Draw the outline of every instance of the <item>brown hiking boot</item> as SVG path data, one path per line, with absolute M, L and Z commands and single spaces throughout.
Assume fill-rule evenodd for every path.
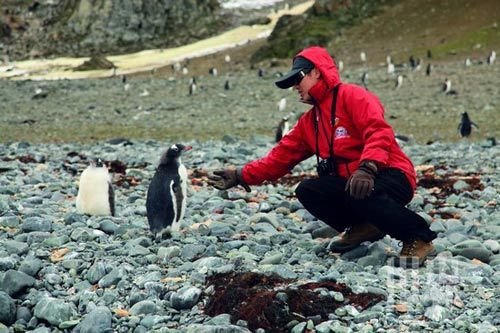
M 328 246 L 329 250 L 333 252 L 343 253 L 351 250 L 359 246 L 362 242 L 369 241 L 375 241 L 382 238 L 386 235 L 372 224 L 368 223 L 362 223 L 364 224 L 355 225 L 346 229 L 340 236 L 333 239 Z
M 394 260 L 394 265 L 398 267 L 409 268 L 416 268 L 420 267 L 429 255 L 435 255 L 435 250 L 432 242 L 426 242 L 420 239 L 414 239 L 414 240 L 403 241 L 403 247 L 401 251 L 400 256 Z

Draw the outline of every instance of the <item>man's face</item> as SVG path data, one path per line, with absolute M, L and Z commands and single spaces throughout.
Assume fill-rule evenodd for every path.
M 300 101 L 302 102 L 311 104 L 312 103 L 312 99 L 310 95 L 309 96 L 309 91 L 317 82 L 320 76 L 320 71 L 315 68 L 313 68 L 310 72 L 303 77 L 298 83 L 294 85 L 294 89 L 296 89 L 300 97 Z

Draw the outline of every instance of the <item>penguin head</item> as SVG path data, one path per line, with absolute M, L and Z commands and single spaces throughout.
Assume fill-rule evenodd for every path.
M 166 152 L 162 158 L 160 162 L 160 164 L 166 164 L 172 161 L 174 161 L 178 159 L 182 153 L 182 152 L 191 150 L 192 148 L 191 146 L 187 146 L 182 144 L 173 144 Z
M 96 168 L 101 168 L 106 167 L 103 161 L 99 158 L 95 158 L 90 161 L 90 166 Z
M 469 118 L 468 113 L 467 112 L 463 112 L 462 115 L 462 119 L 464 120 L 468 120 Z

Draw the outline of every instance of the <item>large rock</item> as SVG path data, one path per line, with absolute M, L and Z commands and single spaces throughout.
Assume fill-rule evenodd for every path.
M 4 291 L 11 296 L 15 296 L 23 292 L 27 288 L 32 287 L 35 283 L 35 279 L 25 273 L 14 270 L 8 270 L 5 274 L 0 284 L 0 290 Z
M 16 309 L 14 301 L 9 295 L 4 292 L 0 292 L 0 323 L 2 323 L 6 325 L 10 325 L 15 322 L 16 316 Z
M 38 318 L 46 321 L 53 325 L 58 326 L 62 323 L 71 319 L 77 315 L 77 312 L 74 305 L 71 303 L 67 303 L 59 299 L 47 297 L 48 298 L 42 298 L 36 305 L 34 311 L 34 315 Z
M 80 333 L 98 333 L 103 332 L 111 328 L 112 316 L 111 311 L 107 307 L 103 306 L 99 306 L 94 309 L 86 315 L 79 325 Z

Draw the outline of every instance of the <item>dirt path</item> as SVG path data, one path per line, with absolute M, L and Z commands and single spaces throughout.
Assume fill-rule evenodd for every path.
M 106 57 L 118 68 L 112 70 L 73 71 L 71 70 L 89 59 L 88 57 L 78 58 L 59 58 L 48 60 L 44 59 L 14 62 L 8 65 L 0 66 L 0 78 L 8 78 L 24 80 L 47 80 L 70 79 L 95 78 L 110 77 L 116 75 L 129 74 L 146 71 L 166 66 L 182 60 L 199 57 L 204 55 L 211 54 L 267 37 L 271 33 L 279 18 L 283 15 L 297 15 L 304 12 L 313 5 L 314 1 L 308 1 L 287 10 L 283 9 L 268 15 L 271 20 L 270 24 L 264 25 L 242 26 L 231 30 L 219 35 L 187 45 L 175 48 L 148 50 L 130 54 Z

